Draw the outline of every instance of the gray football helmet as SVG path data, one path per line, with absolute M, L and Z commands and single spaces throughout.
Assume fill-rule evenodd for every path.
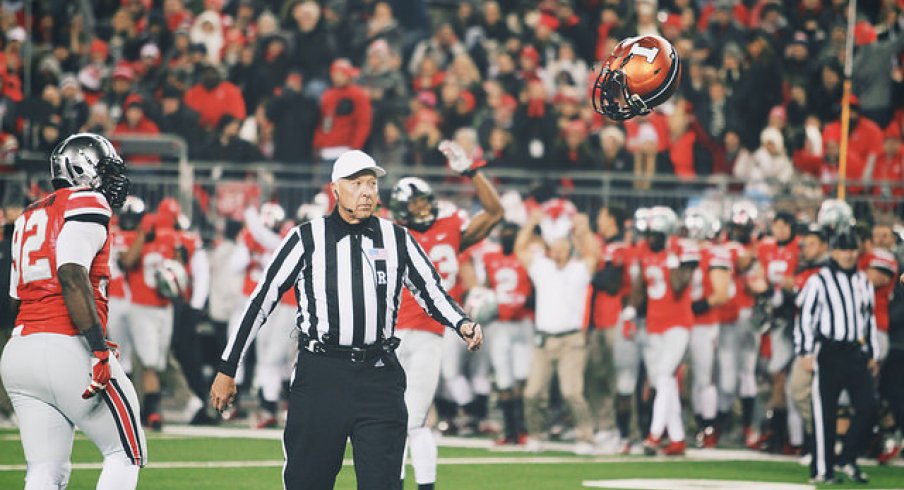
M 56 188 L 76 186 L 88 186 L 104 195 L 112 208 L 117 209 L 123 205 L 128 193 L 129 181 L 125 174 L 125 163 L 108 139 L 93 133 L 78 133 L 70 136 L 56 146 L 50 157 L 51 178 Z

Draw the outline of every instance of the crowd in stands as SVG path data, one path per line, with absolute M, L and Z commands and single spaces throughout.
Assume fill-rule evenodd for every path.
M 3 2 L 0 115 L 0 149 L 10 165 L 19 149 L 47 152 L 68 133 L 91 130 L 107 135 L 174 133 L 188 141 L 190 158 L 242 162 L 271 160 L 309 165 L 334 158 L 344 148 L 364 148 L 389 165 L 442 166 L 436 143 L 463 128 L 475 128 L 482 157 L 495 167 L 626 171 L 639 177 L 673 175 L 682 180 L 723 173 L 746 180 L 750 192 L 775 193 L 775 185 L 808 174 L 828 185 L 838 174 L 846 12 L 845 0 L 545 0 L 506 0 L 443 2 L 416 0 L 106 0 L 91 2 L 93 12 L 80 11 L 81 2 L 34 1 L 31 26 L 26 23 L 24 1 Z M 900 1 L 861 2 L 855 29 L 851 139 L 847 155 L 848 179 L 873 181 L 850 191 L 887 197 L 904 196 L 904 150 L 900 144 L 904 115 L 904 23 Z M 600 64 L 620 39 L 641 34 L 659 34 L 673 42 L 684 62 L 679 94 L 653 114 L 616 125 L 591 110 L 591 89 Z M 157 157 L 132 158 L 131 163 L 153 164 Z

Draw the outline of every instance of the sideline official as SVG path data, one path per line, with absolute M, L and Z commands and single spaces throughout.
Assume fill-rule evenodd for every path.
M 876 414 L 876 395 L 874 385 L 879 352 L 877 338 L 873 287 L 864 272 L 856 270 L 860 241 L 853 229 L 845 229 L 833 237 L 829 263 L 808 279 L 797 300 L 800 310 L 799 323 L 795 333 L 795 346 L 804 368 L 814 373 L 812 385 L 812 398 L 815 450 L 810 467 L 812 482 L 817 483 L 836 483 L 835 469 L 840 470 L 855 482 L 866 483 L 868 478 L 857 465 L 856 458 L 865 447 L 870 436 Z M 855 413 L 844 441 L 843 450 L 837 460 L 834 451 L 836 435 L 836 411 L 841 390 L 847 390 Z
M 247 305 L 240 326 L 227 345 L 209 396 L 215 408 L 221 411 L 233 401 L 236 393 L 235 371 L 256 334 L 283 293 L 293 287 L 298 301 L 299 357 L 291 382 L 288 417 L 283 437 L 286 459 L 283 476 L 285 489 L 332 490 L 341 467 L 347 438 L 351 438 L 359 490 L 393 490 L 398 487 L 407 428 L 407 413 L 404 401 L 406 378 L 394 352 L 399 339 L 392 337 L 403 284 L 432 317 L 464 338 L 472 351 L 482 344 L 481 326 L 470 321 L 442 287 L 440 277 L 425 254 L 406 229 L 374 215 L 378 196 L 378 178 L 386 174 L 368 154 L 355 150 L 342 154 L 333 166 L 332 187 L 337 202 L 334 213 L 296 227 L 281 243 Z

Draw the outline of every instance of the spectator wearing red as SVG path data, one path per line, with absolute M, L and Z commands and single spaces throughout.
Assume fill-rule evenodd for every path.
M 840 176 L 840 144 L 841 134 L 839 124 L 830 124 L 824 128 L 822 136 L 824 144 L 824 158 L 820 171 L 820 179 L 823 184 L 823 192 L 828 195 L 833 195 Z M 865 164 L 858 154 L 850 144 L 851 140 L 849 136 L 845 174 L 847 181 L 858 180 L 862 178 Z M 848 190 L 852 193 L 859 193 L 863 188 L 858 186 L 851 187 L 848 183 Z
M 185 28 L 191 26 L 193 19 L 193 14 L 190 10 L 186 8 L 184 0 L 168 0 L 163 2 L 163 14 L 168 28 L 170 32 L 174 32 L 181 28 Z
M 209 131 L 214 130 L 224 114 L 229 114 L 242 121 L 247 115 L 244 100 L 238 87 L 230 82 L 222 80 L 218 67 L 207 65 L 202 68 L 200 82 L 187 91 L 185 95 L 185 104 L 199 114 L 202 127 Z
M 145 115 L 144 106 L 144 100 L 136 94 L 131 94 L 126 100 L 124 104 L 124 115 L 113 131 L 113 135 L 139 135 L 144 136 L 151 135 L 155 135 L 160 133 L 158 126 L 150 119 Z M 137 165 L 159 163 L 159 157 L 151 155 L 128 155 L 128 161 Z
M 899 203 L 904 197 L 904 147 L 901 143 L 902 133 L 897 123 L 892 123 L 884 132 L 884 140 L 883 151 L 877 160 L 873 177 L 876 182 L 873 193 L 878 196 L 891 201 L 891 204 Z
M 359 72 L 347 59 L 341 58 L 333 62 L 330 69 L 332 87 L 326 90 L 321 99 L 320 120 L 314 136 L 314 147 L 324 159 L 335 159 L 340 149 L 362 149 L 370 135 L 372 123 L 372 109 L 370 100 L 365 90 L 352 82 Z
M 855 153 L 864 166 L 857 175 L 848 172 L 848 178 L 863 178 L 868 179 L 872 177 L 876 161 L 883 147 L 883 136 L 881 128 L 873 121 L 861 115 L 858 96 L 852 94 L 850 98 L 850 115 L 848 144 L 851 152 Z M 824 140 L 827 133 L 840 135 L 841 130 L 840 121 L 836 121 L 826 125 L 823 132 Z
M 431 56 L 425 56 L 422 60 L 415 75 L 412 80 L 412 87 L 415 92 L 419 92 L 425 90 L 436 90 L 443 82 L 445 78 L 445 72 L 440 70 L 437 60 Z

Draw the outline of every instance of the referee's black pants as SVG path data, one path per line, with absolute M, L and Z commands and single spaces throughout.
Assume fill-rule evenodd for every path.
M 904 382 L 902 382 L 900 377 L 904 371 L 904 350 L 891 348 L 882 364 L 880 375 L 879 389 L 881 398 L 887 402 L 890 410 L 895 420 L 895 424 L 900 428 L 904 428 Z
M 301 349 L 290 392 L 288 416 L 284 433 L 286 460 L 283 477 L 286 490 L 332 490 L 342 465 L 347 438 L 351 438 L 358 490 L 394 490 L 398 488 L 407 430 L 407 411 L 404 399 L 406 377 L 394 353 L 386 354 L 383 358 L 356 363 L 348 359 L 328 357 Z
M 824 342 L 820 344 L 814 376 L 812 397 L 815 452 L 811 461 L 811 476 L 823 475 L 828 478 L 834 476 L 836 428 L 838 400 L 842 390 L 847 390 L 854 412 L 849 428 L 844 440 L 843 450 L 839 458 L 840 462 L 855 462 L 857 457 L 864 449 L 869 440 L 876 415 L 877 405 L 874 379 L 868 368 L 869 359 L 856 343 Z

